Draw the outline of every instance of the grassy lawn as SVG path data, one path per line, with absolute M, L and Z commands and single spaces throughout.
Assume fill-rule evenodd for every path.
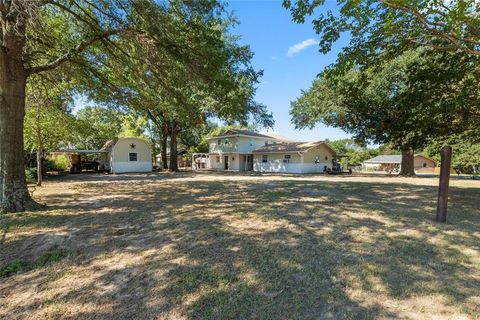
M 111 176 L 95 175 L 68 176 L 52 179 L 34 193 L 37 199 L 50 204 L 46 211 L 0 215 L 0 318 L 25 319 L 358 319 L 396 318 L 429 319 L 480 319 L 480 181 L 452 181 L 448 224 L 433 223 L 437 190 L 434 178 L 403 179 L 392 177 L 345 177 L 228 175 L 180 173 L 176 174 L 128 175 Z

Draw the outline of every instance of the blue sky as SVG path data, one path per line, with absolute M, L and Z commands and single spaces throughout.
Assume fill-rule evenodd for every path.
M 331 52 L 325 55 L 319 53 L 316 42 L 319 38 L 314 31 L 310 20 L 302 24 L 297 24 L 292 21 L 289 11 L 282 7 L 281 1 L 265 1 L 228 1 L 228 8 L 234 12 L 241 24 L 232 31 L 242 37 L 241 43 L 250 45 L 251 49 L 255 54 L 253 64 L 255 68 L 265 70 L 257 91 L 256 100 L 266 105 L 273 113 L 275 121 L 274 131 L 288 137 L 303 141 L 330 139 L 334 140 L 349 137 L 345 132 L 339 129 L 319 125 L 312 130 L 296 130 L 292 123 L 289 113 L 291 101 L 296 99 L 301 93 L 301 89 L 308 89 L 312 81 L 323 68 L 334 62 L 340 49 L 348 39 L 340 39 Z

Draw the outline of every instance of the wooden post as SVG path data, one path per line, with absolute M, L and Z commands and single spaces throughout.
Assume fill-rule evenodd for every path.
M 441 151 L 441 164 L 439 184 L 438 200 L 437 204 L 436 221 L 439 222 L 446 222 L 447 216 L 448 195 L 450 172 L 451 162 L 452 148 L 449 146 L 444 146 Z

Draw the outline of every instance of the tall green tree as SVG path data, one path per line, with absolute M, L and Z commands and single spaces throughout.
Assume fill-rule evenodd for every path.
M 460 172 L 471 174 L 476 174 L 480 173 L 480 142 L 477 135 L 473 134 L 477 137 L 475 141 L 467 137 L 463 134 L 459 135 L 453 135 L 445 139 L 434 139 L 424 148 L 423 153 L 431 157 L 437 161 L 440 161 L 439 152 L 444 145 L 449 145 L 453 148 L 452 159 L 452 166 L 456 168 Z
M 238 39 L 230 34 L 230 29 L 237 22 L 223 11 L 211 10 L 208 6 L 187 16 L 183 11 L 173 10 L 169 12 L 176 27 L 177 41 L 187 44 L 190 50 L 183 52 L 171 52 L 163 49 L 156 42 L 164 37 L 164 31 L 155 24 L 146 24 L 145 28 L 156 37 L 157 41 L 145 41 L 144 37 L 139 36 L 136 41 L 142 45 L 125 44 L 121 48 L 127 63 L 107 57 L 102 64 L 112 66 L 107 68 L 112 86 L 106 90 L 92 89 L 91 98 L 118 106 L 120 105 L 147 114 L 150 120 L 154 123 L 161 141 L 162 158 L 166 159 L 167 137 L 170 143 L 169 147 L 171 154 L 176 154 L 177 144 L 177 137 L 181 132 L 193 130 L 204 125 L 208 119 L 214 117 L 232 123 L 246 123 L 253 119 L 264 126 L 272 126 L 273 120 L 271 113 L 267 112 L 266 107 L 254 101 L 255 90 L 261 73 L 253 69 L 250 62 L 253 55 L 248 46 L 238 44 Z M 176 157 L 170 157 L 169 170 L 177 171 Z M 222 9 L 222 6 L 212 8 Z
M 77 111 L 76 118 L 76 136 L 71 142 L 75 148 L 82 149 L 88 149 L 93 150 L 100 149 L 106 141 L 122 136 L 140 136 L 145 127 L 137 122 L 142 121 L 135 115 L 129 114 L 116 109 L 99 106 L 87 106 Z
M 312 87 L 293 103 L 291 113 L 297 127 L 311 127 L 320 122 L 340 128 L 354 135 L 355 139 L 364 143 L 371 142 L 378 144 L 390 143 L 402 151 L 402 162 L 401 175 L 410 176 L 415 174 L 413 165 L 414 151 L 424 148 L 429 140 L 474 128 L 479 110 L 480 98 L 477 89 L 480 85 L 480 70 L 472 57 L 447 53 L 435 53 L 430 50 L 407 51 L 396 59 L 385 62 L 380 66 L 363 69 L 354 66 L 347 73 L 326 72 L 318 79 L 314 81 Z
M 111 68 L 112 64 L 105 64 L 106 58 L 110 62 L 116 59 L 132 58 L 121 48 L 127 44 L 141 46 L 154 43 L 158 53 L 150 52 L 151 56 L 144 56 L 144 60 L 158 61 L 158 71 L 164 70 L 161 62 L 181 63 L 189 66 L 189 70 L 195 70 L 199 73 L 209 70 L 217 60 L 210 57 L 205 51 L 196 50 L 204 44 L 209 45 L 209 41 L 204 41 L 206 33 L 193 32 L 196 26 L 209 25 L 223 15 L 223 7 L 216 1 L 175 1 L 163 2 L 152 0 L 99 0 L 95 1 L 85 0 L 58 1 L 52 0 L 10 0 L 0 2 L 0 19 L 2 31 L 0 35 L 0 90 L 2 97 L 0 101 L 0 212 L 20 211 L 38 206 L 30 197 L 25 183 L 23 153 L 23 123 L 25 112 L 26 83 L 32 75 L 63 67 L 71 68 L 71 74 L 79 77 L 83 81 L 78 81 L 78 90 L 84 90 L 109 83 L 110 75 L 104 70 Z M 209 30 L 213 35 L 217 34 L 212 26 Z M 214 87 L 215 81 L 210 81 Z M 171 60 L 164 60 L 167 56 Z
M 52 80 L 52 74 L 44 74 L 33 77 L 27 86 L 26 113 L 24 124 L 24 147 L 27 152 L 36 152 L 37 156 L 37 186 L 42 186 L 42 161 L 45 150 L 52 150 L 61 148 L 66 146 L 71 139 L 75 130 L 75 120 L 70 111 L 70 107 L 72 100 L 70 93 L 72 83 L 65 81 L 60 81 Z

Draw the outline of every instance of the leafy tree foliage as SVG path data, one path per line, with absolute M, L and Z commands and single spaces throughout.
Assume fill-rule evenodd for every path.
M 442 0 L 411 1 L 403 0 L 396 0 L 336 1 L 338 10 L 323 10 L 326 1 L 284 0 L 283 5 L 289 9 L 295 22 L 303 23 L 306 16 L 314 15 L 313 25 L 316 32 L 321 35 L 320 51 L 324 53 L 330 51 L 333 44 L 345 33 L 349 33 L 351 37 L 350 43 L 345 47 L 340 57 L 340 61 L 350 61 L 354 60 L 363 65 L 366 61 L 375 62 L 378 52 L 388 52 L 393 56 L 406 47 L 417 46 L 428 46 L 441 51 L 462 52 L 473 55 L 480 56 L 480 18 L 478 14 L 480 7 L 479 1 L 470 1 L 456 0 L 452 1 Z
M 184 11 L 172 10 L 168 13 L 176 27 L 177 40 L 189 47 L 189 51 L 172 52 L 164 48 L 156 42 L 164 37 L 164 30 L 160 29 L 154 24 L 146 22 L 145 27 L 157 40 L 152 42 L 142 36 L 136 37 L 136 42 L 141 45 L 122 45 L 119 54 L 126 53 L 123 60 L 105 56 L 102 64 L 110 66 L 103 70 L 106 75 L 100 78 L 109 78 L 110 87 L 94 85 L 90 93 L 92 99 L 116 106 L 123 106 L 146 114 L 157 130 L 156 134 L 160 140 L 160 147 L 165 168 L 166 160 L 167 140 L 171 141 L 169 148 L 173 154 L 177 148 L 177 135 L 204 127 L 208 119 L 215 117 L 230 123 L 246 123 L 251 119 L 265 126 L 273 126 L 273 118 L 263 105 L 257 103 L 253 99 L 260 72 L 255 71 L 250 64 L 252 54 L 248 46 L 239 45 L 236 37 L 229 35 L 229 29 L 235 24 L 235 20 L 225 15 L 222 6 L 215 5 L 219 12 L 208 10 L 199 10 L 186 15 Z M 171 157 L 170 170 L 177 171 L 176 158 Z
M 345 139 L 335 140 L 331 141 L 327 139 L 326 141 L 338 154 L 348 156 L 341 159 L 340 162 L 345 169 L 352 166 L 358 166 L 364 161 L 371 158 L 376 156 L 380 153 L 379 149 L 369 148 L 365 147 L 360 144 L 356 143 L 354 139 Z
M 177 106 L 198 107 L 199 103 L 183 102 L 181 93 L 192 84 L 197 84 L 184 96 L 206 101 L 210 98 L 214 103 L 202 105 L 200 111 L 213 112 L 224 118 L 238 117 L 244 111 L 262 110 L 261 106 L 254 103 L 252 90 L 258 73 L 244 63 L 249 61 L 251 55 L 247 47 L 237 46 L 227 31 L 230 26 L 225 20 L 228 15 L 217 1 L 197 1 L 113 0 L 30 1 L 13 0 L 0 2 L 0 19 L 2 31 L 0 35 L 0 89 L 2 96 L 0 103 L 0 212 L 21 211 L 28 207 L 36 207 L 26 188 L 23 164 L 23 128 L 27 79 L 33 75 L 62 67 L 69 70 L 68 74 L 77 79 L 77 88 L 79 92 L 98 89 L 103 92 L 120 97 L 138 95 L 138 93 L 130 94 L 133 88 L 118 80 L 113 71 L 129 73 L 127 68 L 117 68 L 121 66 L 135 66 L 134 61 L 151 62 L 148 68 L 143 68 L 144 73 L 131 73 L 138 80 L 154 75 L 157 80 L 153 87 L 159 90 L 157 96 L 169 92 L 167 102 L 174 111 Z M 191 114 L 182 109 L 178 118 Z M 221 108 L 221 104 L 238 107 Z
M 346 73 L 324 72 L 298 100 L 292 103 L 291 113 L 297 128 L 312 127 L 318 122 L 341 128 L 354 135 L 355 139 L 364 143 L 369 141 L 379 144 L 389 143 L 402 150 L 402 175 L 414 175 L 413 162 L 414 150 L 422 149 L 430 139 L 447 136 L 453 133 L 477 129 L 480 97 L 478 93 L 479 81 L 479 69 L 473 58 L 464 55 L 445 53 L 435 53 L 428 50 L 407 51 L 396 59 L 386 61 L 379 66 L 363 69 L 353 67 Z
M 37 186 L 42 186 L 42 171 L 43 167 L 42 160 L 44 156 L 44 150 L 52 150 L 64 146 L 72 130 L 74 119 L 70 113 L 69 106 L 71 99 L 69 92 L 73 83 L 66 81 L 52 81 L 52 74 L 47 73 L 30 78 L 27 89 L 26 113 L 24 125 L 24 141 L 25 149 L 29 155 L 35 152 L 37 165 L 36 168 L 37 182 Z
M 446 139 L 435 139 L 430 142 L 423 151 L 427 155 L 437 161 L 440 161 L 439 152 L 443 146 L 448 145 L 452 146 L 453 150 L 452 157 L 452 166 L 460 172 L 471 174 L 474 173 L 480 173 L 480 141 L 466 138 L 465 135 L 454 135 Z

